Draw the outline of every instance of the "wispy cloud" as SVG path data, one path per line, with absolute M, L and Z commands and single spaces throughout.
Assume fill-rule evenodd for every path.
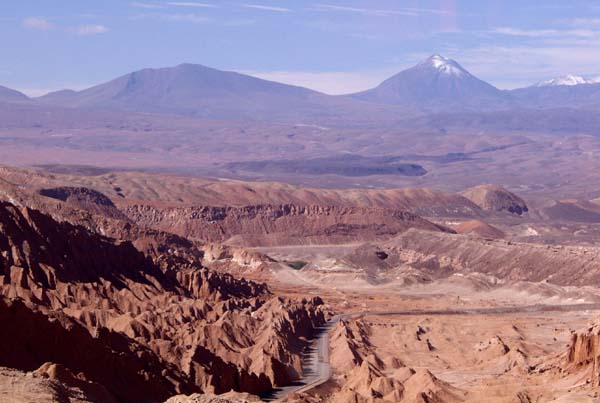
M 24 27 L 29 29 L 46 30 L 54 29 L 55 25 L 53 23 L 44 18 L 38 17 L 31 17 L 24 19 L 22 23 Z
M 456 14 L 455 11 L 449 9 L 445 9 L 439 8 L 441 9 L 419 8 L 414 8 L 411 7 L 407 8 L 403 8 L 403 10 L 410 11 L 420 14 L 424 14 L 445 15 L 452 15 Z
M 151 3 L 139 2 L 132 2 L 129 4 L 133 7 L 141 8 L 146 9 L 161 9 L 165 8 L 165 6 L 160 4 Z
M 167 2 L 166 4 L 170 6 L 183 7 L 206 8 L 216 8 L 216 5 L 207 3 L 189 2 L 181 2 L 175 1 L 177 2 Z
M 211 20 L 205 16 L 189 13 L 191 14 L 177 14 L 163 15 L 163 19 L 170 21 L 178 21 L 194 23 L 205 23 Z
M 244 4 L 243 7 L 248 8 L 266 11 L 276 12 L 283 13 L 288 13 L 293 12 L 293 10 L 288 8 L 271 6 L 255 4 Z
M 562 37 L 570 36 L 571 37 L 576 37 L 589 38 L 597 36 L 598 32 L 593 30 L 585 29 L 524 29 L 509 27 L 499 27 L 490 31 L 491 33 L 510 36 L 537 38 Z
M 211 19 L 202 15 L 197 14 L 193 13 L 184 13 L 186 14 L 178 13 L 173 14 L 165 13 L 160 13 L 156 14 L 142 14 L 131 17 L 132 19 L 137 20 L 155 20 L 171 22 L 183 22 L 199 24 L 206 23 L 211 21 Z
M 342 6 L 327 4 L 318 4 L 313 8 L 319 11 L 334 11 L 354 13 L 358 14 L 376 16 L 416 16 L 420 15 L 417 12 L 408 10 L 396 10 L 380 9 L 360 8 L 356 7 Z
M 100 34 L 108 32 L 110 30 L 106 26 L 98 24 L 89 24 L 87 25 L 82 25 L 70 28 L 69 29 L 70 32 L 83 36 Z

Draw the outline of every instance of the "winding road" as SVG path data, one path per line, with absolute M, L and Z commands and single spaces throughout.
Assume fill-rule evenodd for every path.
M 341 320 L 355 319 L 367 316 L 412 316 L 443 315 L 483 315 L 529 313 L 552 312 L 564 312 L 594 310 L 600 310 L 600 303 L 587 303 L 583 304 L 559 305 L 535 305 L 500 307 L 464 309 L 438 310 L 408 310 L 368 311 L 335 315 L 322 327 L 318 329 L 310 348 L 306 351 L 303 360 L 303 366 L 306 377 L 292 385 L 275 389 L 262 397 L 266 401 L 278 401 L 294 393 L 306 392 L 328 381 L 331 376 L 331 369 L 329 359 L 329 331 Z

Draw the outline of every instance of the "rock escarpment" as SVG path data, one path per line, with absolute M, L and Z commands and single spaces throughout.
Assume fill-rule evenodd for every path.
M 123 211 L 134 222 L 143 227 L 170 231 L 181 236 L 209 242 L 226 242 L 248 246 L 263 245 L 308 244 L 324 242 L 333 243 L 341 243 L 362 240 L 373 240 L 389 238 L 410 228 L 416 228 L 434 231 L 450 231 L 409 212 L 379 208 L 306 205 L 256 205 L 241 207 L 213 207 L 207 206 L 159 208 L 148 205 L 130 205 Z

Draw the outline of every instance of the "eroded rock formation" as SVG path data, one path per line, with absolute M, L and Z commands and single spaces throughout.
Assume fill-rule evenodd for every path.
M 334 378 L 336 386 L 333 392 L 323 397 L 321 401 L 334 402 L 376 402 L 380 403 L 403 402 L 460 402 L 465 401 L 464 392 L 439 379 L 426 369 L 411 369 L 398 360 L 385 360 L 379 357 L 376 350 L 369 340 L 370 327 L 365 321 L 360 320 L 342 321 L 332 330 L 331 343 L 331 364 L 335 374 Z
M 326 320 L 322 301 L 317 298 L 299 301 L 273 296 L 264 285 L 209 271 L 195 259 L 166 254 L 144 255 L 129 242 L 110 239 L 65 222 L 61 223 L 38 211 L 1 202 L 0 209 L 0 332 L 2 341 L 0 364 L 25 371 L 32 371 L 47 362 L 57 363 L 106 388 L 117 401 L 156 402 L 178 393 L 203 392 L 223 393 L 232 389 L 257 394 L 299 378 L 302 374 L 300 354 L 312 332 Z

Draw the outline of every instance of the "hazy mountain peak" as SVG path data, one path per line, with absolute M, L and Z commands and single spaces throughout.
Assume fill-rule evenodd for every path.
M 562 86 L 572 86 L 584 84 L 593 84 L 599 81 L 596 79 L 587 79 L 581 76 L 569 74 L 567 75 L 548 80 L 540 82 L 534 85 L 536 87 Z
M 444 57 L 438 54 L 434 54 L 424 61 L 419 64 L 422 66 L 432 67 L 440 72 L 440 73 L 457 76 L 461 76 L 469 73 L 454 60 Z

